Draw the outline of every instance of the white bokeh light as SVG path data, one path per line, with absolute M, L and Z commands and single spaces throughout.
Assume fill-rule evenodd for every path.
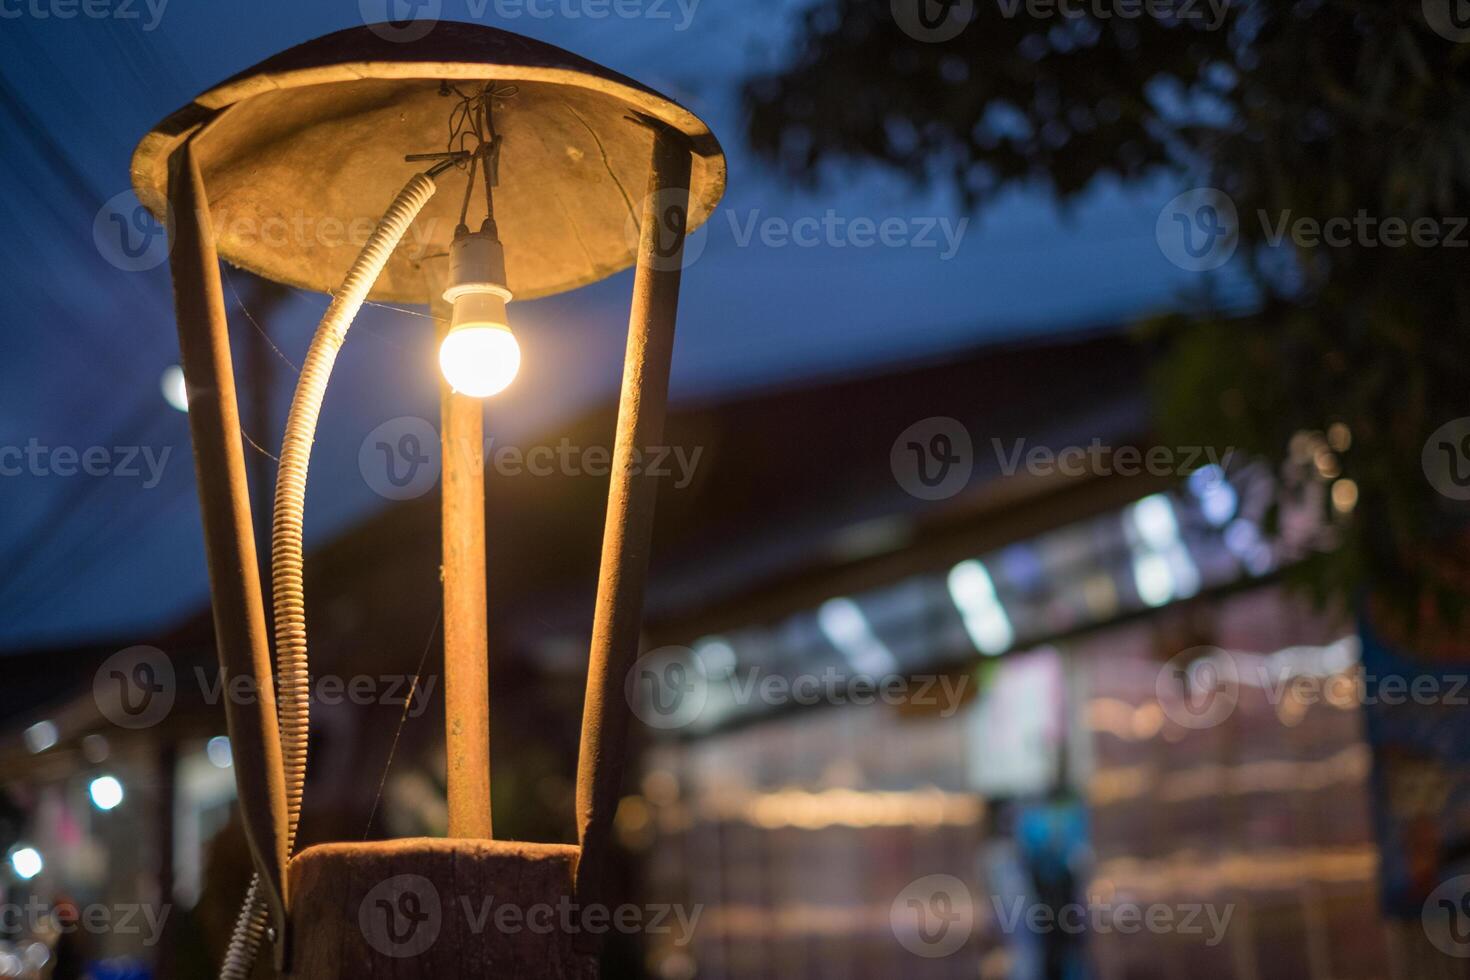
M 32 847 L 25 846 L 17 848 L 11 852 L 10 859 L 11 866 L 16 875 L 24 880 L 29 880 L 39 875 L 44 868 L 44 861 L 39 851 Z
M 109 774 L 93 779 L 89 785 L 89 794 L 94 805 L 100 810 L 109 811 L 121 804 L 125 796 L 123 787 L 119 780 Z

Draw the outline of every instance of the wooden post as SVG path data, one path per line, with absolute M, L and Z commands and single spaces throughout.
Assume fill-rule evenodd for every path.
M 577 850 L 573 845 L 504 841 L 421 838 L 317 845 L 301 852 L 291 863 L 294 926 L 298 940 L 292 980 L 440 980 L 484 978 L 511 980 L 597 980 L 598 959 L 575 948 L 575 936 L 609 928 L 607 920 L 586 919 L 570 898 Z
M 454 393 L 441 377 L 442 535 L 442 578 L 444 602 L 444 686 L 446 722 L 448 837 L 487 839 L 493 838 L 490 780 L 490 743 L 483 421 L 484 409 L 482 400 Z M 438 321 L 438 338 L 441 343 L 448 330 L 451 308 L 439 299 L 430 305 Z
M 579 840 L 583 850 L 576 878 L 576 898 L 584 906 L 601 901 L 600 886 L 621 786 L 629 707 L 625 700 L 625 677 L 637 656 L 658 478 L 637 468 L 635 456 L 662 440 L 680 279 L 691 170 L 690 147 L 682 134 L 655 124 L 651 174 L 641 214 L 640 234 L 601 559 L 581 735 L 576 794 Z
M 285 871 L 287 860 L 287 800 L 267 631 L 258 567 L 229 336 L 208 201 L 192 143 L 187 141 L 170 160 L 169 200 L 172 222 L 171 264 L 182 363 L 189 401 L 188 413 L 210 581 L 216 643 L 226 692 L 237 677 L 249 679 L 253 698 L 224 700 L 244 830 L 277 934 L 277 964 L 283 965 L 289 952 L 285 930 Z

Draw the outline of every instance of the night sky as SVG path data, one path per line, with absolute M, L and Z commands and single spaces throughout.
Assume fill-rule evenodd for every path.
M 164 402 L 159 377 L 178 357 L 167 263 L 124 256 L 106 243 L 112 214 L 132 214 L 127 162 L 138 139 L 159 120 L 213 84 L 292 44 L 365 21 L 355 0 L 231 3 L 200 0 L 101 2 L 108 17 L 33 17 L 27 0 L 5 0 L 0 28 L 0 167 L 4 167 L 0 374 L 0 528 L 0 652 L 84 642 L 137 644 L 205 604 L 206 580 L 185 417 Z M 1005 338 L 1117 323 L 1167 306 L 1194 277 L 1167 262 L 1153 238 L 1160 207 L 1180 189 L 1161 182 L 1137 187 L 1100 186 L 1063 214 L 1042 190 L 1012 193 L 975 216 L 945 193 L 924 194 L 882 172 L 840 172 L 812 193 L 786 187 L 744 148 L 737 90 L 748 73 L 780 64 L 800 5 L 772 0 L 672 0 L 644 7 L 667 15 L 637 18 L 535 17 L 521 4 L 441 0 L 443 19 L 478 21 L 548 41 L 630 75 L 682 101 L 711 125 L 730 157 L 729 189 L 684 280 L 673 380 L 675 400 L 692 401 L 834 374 L 875 371 Z M 437 418 L 437 370 L 429 321 L 390 309 L 365 309 L 338 362 L 313 455 L 307 541 L 332 537 L 388 503 L 364 482 L 356 461 L 366 433 L 398 415 Z M 631 272 L 574 293 L 510 307 L 524 354 L 520 379 L 491 405 L 487 432 L 502 442 L 529 438 L 613 395 L 618 384 Z M 765 244 L 761 229 L 803 218 L 823 219 L 830 208 L 840 222 L 898 216 L 935 244 L 904 247 Z M 282 359 L 299 365 L 327 297 L 297 292 L 269 320 Z M 274 433 L 251 434 L 274 451 L 294 378 L 294 369 L 278 362 Z M 107 450 L 111 475 L 88 476 L 78 462 L 94 446 Z M 227 305 L 249 298 L 248 276 L 226 276 Z

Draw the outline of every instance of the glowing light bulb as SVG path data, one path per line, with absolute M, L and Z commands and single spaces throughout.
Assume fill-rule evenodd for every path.
M 441 371 L 455 392 L 481 398 L 496 394 L 508 387 L 518 372 L 521 358 L 519 345 L 509 327 L 506 306 L 512 295 L 506 285 L 504 251 L 489 223 L 476 234 L 458 233 L 451 247 L 450 286 L 444 291 L 444 299 L 454 304 L 451 326 L 441 345 L 439 355 Z
M 441 369 L 445 378 L 455 391 L 474 397 L 489 397 L 507 388 L 517 375 L 521 358 L 519 345 L 509 328 L 503 324 L 474 323 L 452 329 L 441 344 L 439 355 Z

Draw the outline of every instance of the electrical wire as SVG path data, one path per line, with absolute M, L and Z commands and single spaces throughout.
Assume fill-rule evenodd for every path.
M 426 640 L 414 677 L 404 701 L 404 707 L 397 724 L 374 800 L 367 819 L 362 839 L 367 840 L 383 796 L 401 735 L 404 728 L 430 652 L 442 621 L 443 610 L 442 604 Z
M 267 332 L 250 312 L 235 286 L 233 279 L 229 273 L 227 263 L 221 263 L 220 267 L 225 282 L 235 299 L 238 308 L 258 334 L 283 363 L 290 367 L 294 373 L 299 375 L 300 369 L 275 343 Z

